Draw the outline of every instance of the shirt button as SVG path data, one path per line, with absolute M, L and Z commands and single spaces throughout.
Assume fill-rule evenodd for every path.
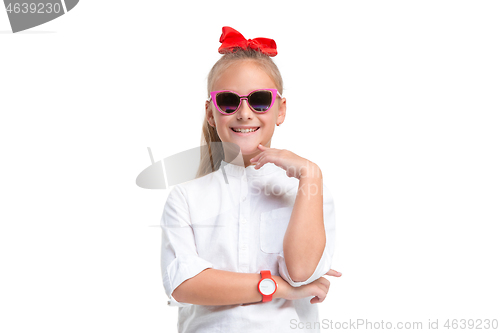
M 246 250 L 247 248 L 247 247 L 244 243 L 241 247 L 242 250 Z
M 242 199 L 242 201 L 245 201 L 246 200 L 246 196 L 243 196 Z
M 246 219 L 244 218 L 242 218 L 241 221 L 242 224 L 245 224 L 246 223 Z

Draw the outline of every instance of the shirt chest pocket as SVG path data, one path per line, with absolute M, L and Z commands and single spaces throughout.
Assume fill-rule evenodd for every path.
M 262 213 L 260 219 L 260 247 L 263 252 L 271 254 L 276 254 L 281 252 L 283 248 L 283 241 L 291 216 L 293 206 L 289 207 L 285 207 Z

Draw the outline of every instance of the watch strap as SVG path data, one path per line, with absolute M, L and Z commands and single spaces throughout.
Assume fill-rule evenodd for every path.
M 261 274 L 262 279 L 269 278 L 271 279 L 271 277 L 272 279 L 271 274 L 269 270 L 263 270 L 262 269 Z

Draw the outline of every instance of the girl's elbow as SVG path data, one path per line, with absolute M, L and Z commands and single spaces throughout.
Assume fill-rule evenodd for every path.
M 292 272 L 289 272 L 290 278 L 295 282 L 303 282 L 307 280 L 312 274 L 312 272 L 310 275 L 308 271 L 303 270 L 299 270 L 299 271 L 291 273 Z
M 181 289 L 179 285 L 172 293 L 171 296 L 178 302 L 185 303 L 185 299 L 184 301 L 182 290 L 179 289 Z

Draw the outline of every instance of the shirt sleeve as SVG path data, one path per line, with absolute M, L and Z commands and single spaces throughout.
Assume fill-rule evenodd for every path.
M 318 279 L 324 275 L 330 270 L 334 251 L 335 231 L 335 217 L 333 197 L 327 188 L 325 184 L 323 184 L 323 212 L 326 240 L 326 244 L 321 258 L 314 272 L 307 280 L 299 282 L 291 280 L 285 261 L 283 249 L 281 250 L 278 256 L 279 274 L 285 280 L 293 287 L 297 287 L 308 284 Z
M 167 295 L 170 298 L 169 305 L 182 307 L 191 305 L 192 304 L 179 302 L 172 297 L 173 291 L 184 281 L 195 276 L 204 270 L 213 267 L 212 263 L 205 260 L 198 255 L 196 247 L 194 233 L 191 224 L 187 202 L 179 186 L 175 186 L 170 193 L 165 204 L 160 224 L 162 232 L 161 257 L 161 268 L 164 288 Z

